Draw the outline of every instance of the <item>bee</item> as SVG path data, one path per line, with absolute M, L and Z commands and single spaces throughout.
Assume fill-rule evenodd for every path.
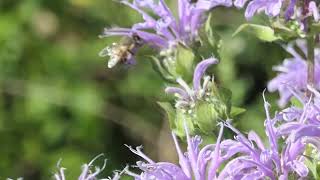
M 128 64 L 132 63 L 135 54 L 138 48 L 142 46 L 143 45 L 143 41 L 141 37 L 137 34 L 135 33 L 130 36 L 123 37 L 120 41 L 119 43 L 114 43 L 109 48 L 109 46 L 102 50 L 99 54 L 99 55 L 103 57 L 108 56 L 111 58 L 108 62 L 108 68 L 112 68 L 113 67 L 119 63 Z

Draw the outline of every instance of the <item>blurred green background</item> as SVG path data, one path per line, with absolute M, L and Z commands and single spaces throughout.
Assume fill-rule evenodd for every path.
M 122 169 L 127 163 L 132 164 L 139 158 L 132 154 L 124 145 L 144 145 L 146 153 L 156 160 L 163 160 L 175 161 L 176 159 L 167 123 L 161 110 L 155 102 L 164 98 L 163 91 L 165 85 L 162 80 L 152 69 L 149 60 L 143 55 L 151 50 L 139 52 L 139 63 L 133 67 L 118 67 L 108 70 L 106 64 L 107 60 L 97 56 L 98 52 L 106 46 L 117 40 L 116 38 L 98 39 L 104 27 L 118 26 L 127 27 L 141 20 L 137 13 L 111 0 L 0 0 L 0 179 L 23 177 L 27 179 L 50 179 L 55 171 L 58 160 L 62 158 L 61 165 L 67 168 L 66 175 L 72 179 L 79 175 L 81 165 L 102 152 L 108 160 L 107 168 L 101 176 L 107 176 L 115 169 Z M 245 21 L 241 11 L 220 8 L 213 11 L 213 21 L 224 42 L 221 64 L 215 67 L 215 75 L 218 82 L 233 91 L 234 104 L 247 108 L 247 112 L 238 121 L 238 127 L 245 132 L 252 128 L 264 136 L 263 127 L 264 113 L 261 94 L 267 83 L 275 74 L 271 70 L 272 66 L 280 63 L 287 55 L 277 44 L 263 43 L 247 34 L 242 34 L 233 38 L 231 36 L 234 30 Z M 275 109 L 277 94 L 266 94 Z M 167 1 L 173 8 L 176 0 Z M 97 166 L 102 163 L 101 159 L 96 162 Z

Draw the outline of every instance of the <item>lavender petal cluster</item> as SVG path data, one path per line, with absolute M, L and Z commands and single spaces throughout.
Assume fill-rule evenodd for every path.
M 130 7 L 142 15 L 144 21 L 139 23 L 134 24 L 131 28 L 106 28 L 101 36 L 102 37 L 119 36 L 132 38 L 137 37 L 141 38 L 143 43 L 162 52 L 160 54 L 171 54 L 173 48 L 175 48 L 178 43 L 185 45 L 189 45 L 197 39 L 200 27 L 202 26 L 207 17 L 206 12 L 211 9 L 217 6 L 232 6 L 232 0 L 199 0 L 195 2 L 188 0 L 178 0 L 178 18 L 175 17 L 164 0 L 120 0 L 119 2 Z M 110 68 L 121 62 L 121 50 L 118 49 L 121 44 L 114 43 L 111 47 L 107 47 L 101 51 L 100 56 L 109 56 L 110 58 L 108 66 Z M 130 55 L 129 64 L 134 62 L 134 51 L 128 54 Z
M 306 158 L 305 153 L 307 145 L 312 145 L 319 154 L 320 136 L 320 121 L 312 118 L 320 118 L 320 104 L 313 104 L 311 109 L 310 102 L 303 101 L 306 108 L 297 110 L 297 107 L 277 113 L 272 118 L 269 112 L 269 103 L 265 101 L 264 107 L 266 112 L 265 131 L 268 138 L 267 144 L 264 144 L 262 139 L 253 131 L 245 135 L 228 123 L 220 124 L 221 128 L 216 143 L 207 145 L 201 148 L 201 138 L 197 136 L 191 138 L 187 127 L 185 124 L 185 130 L 187 141 L 187 150 L 184 154 L 180 147 L 177 139 L 174 133 L 172 133 L 173 138 L 179 159 L 179 165 L 167 162 L 156 162 L 152 160 L 141 151 L 141 146 L 136 149 L 129 147 L 131 151 L 145 160 L 137 162 L 137 166 L 141 171 L 141 173 L 135 173 L 127 169 L 124 172 L 138 180 L 156 179 L 154 180 L 169 180 L 174 179 L 178 180 L 235 179 L 243 180 L 248 179 L 276 179 L 285 180 L 290 178 L 299 179 L 308 178 L 309 170 L 305 163 Z M 223 130 L 224 126 L 230 128 L 236 135 L 234 139 L 222 139 Z M 319 103 L 320 97 L 320 93 L 312 88 L 317 97 L 315 100 Z M 308 120 L 304 119 L 307 114 L 314 114 Z M 313 113 L 308 112 L 313 110 Z
M 235 0 L 234 5 L 239 8 L 243 8 L 246 5 L 245 16 L 247 19 L 251 19 L 256 13 L 263 12 L 268 16 L 271 17 L 283 16 L 286 20 L 294 19 L 303 21 L 306 17 L 312 16 L 317 23 L 319 20 L 319 7 L 318 9 L 319 3 L 316 1 L 311 1 L 305 0 L 301 1 L 295 0 Z
M 278 103 L 281 107 L 285 106 L 294 94 L 293 93 L 292 89 L 300 91 L 307 91 L 307 63 L 306 58 L 307 50 L 305 41 L 298 41 L 295 43 L 290 44 L 284 48 L 293 56 L 284 60 L 283 64 L 274 67 L 273 70 L 278 72 L 278 75 L 274 78 L 268 83 L 268 90 L 272 92 L 279 91 L 280 97 Z M 315 80 L 315 88 L 318 89 L 320 88 L 320 52 L 318 48 L 315 48 L 315 70 L 314 74 Z M 299 51 L 295 50 L 295 45 L 299 49 Z M 300 50 L 303 54 L 298 53 Z
M 305 92 L 295 90 L 291 90 L 294 92 L 295 96 L 300 102 L 302 105 L 302 107 L 292 106 L 285 109 L 279 114 L 283 122 L 279 128 L 281 133 L 281 135 L 285 135 L 290 136 L 289 140 L 295 140 L 300 139 L 306 136 L 305 141 L 313 144 L 316 149 L 320 150 L 320 120 L 320 94 L 317 90 L 310 86 L 307 86 L 308 90 L 312 93 L 311 97 L 306 96 Z
M 303 154 L 305 150 L 305 144 L 299 139 L 292 139 L 282 133 L 282 129 L 276 126 L 281 120 L 280 116 L 277 113 L 274 118 L 271 118 L 269 111 L 269 104 L 265 101 L 264 107 L 266 112 L 265 131 L 268 138 L 268 145 L 265 146 L 261 138 L 253 131 L 249 132 L 248 137 L 244 136 L 241 132 L 236 129 L 229 124 L 226 125 L 233 130 L 236 134 L 235 138 L 242 148 L 239 149 L 240 156 L 233 159 L 229 162 L 221 173 L 222 174 L 226 174 L 225 177 L 228 178 L 251 179 L 262 179 L 266 177 L 270 179 L 279 179 L 284 180 L 290 177 L 303 178 L 307 177 L 309 171 L 307 167 L 304 163 L 304 158 Z M 285 143 L 279 146 L 279 141 L 284 139 Z
M 132 152 L 138 155 L 146 161 L 144 162 L 141 161 L 137 162 L 137 167 L 142 171 L 140 174 L 134 173 L 126 168 L 125 172 L 126 174 L 133 177 L 137 180 L 147 180 L 151 179 L 160 180 L 170 180 L 174 179 L 179 180 L 190 180 L 194 179 L 198 180 L 205 179 L 219 179 L 218 174 L 218 168 L 228 159 L 235 154 L 235 149 L 232 148 L 232 141 L 227 140 L 222 142 L 221 141 L 223 133 L 223 126 L 221 123 L 221 126 L 218 138 L 216 144 L 209 144 L 200 149 L 200 145 L 202 141 L 200 136 L 190 137 L 187 126 L 185 124 L 185 129 L 187 140 L 187 152 L 183 153 L 179 145 L 176 135 L 173 132 L 172 135 L 176 148 L 179 159 L 179 165 L 167 162 L 155 162 L 149 158 L 141 151 L 141 147 L 138 147 L 135 151 L 133 148 L 129 147 Z

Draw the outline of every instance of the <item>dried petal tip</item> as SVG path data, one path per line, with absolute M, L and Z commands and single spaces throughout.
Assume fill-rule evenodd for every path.
M 84 164 L 82 167 L 82 172 L 79 177 L 78 180 L 92 180 L 96 179 L 96 176 L 103 171 L 106 166 L 106 164 L 107 160 L 105 159 L 104 158 L 104 162 L 102 167 L 95 166 L 94 168 L 94 171 L 91 169 L 94 162 L 95 161 L 99 158 L 105 155 L 101 154 L 97 156 L 91 161 L 88 164 Z M 63 180 L 67 179 L 65 177 L 64 170 L 65 172 L 66 168 L 60 166 L 62 160 L 60 159 L 57 164 L 57 166 L 59 170 L 58 172 L 54 174 L 54 179 L 57 180 Z M 113 179 L 116 180 L 118 179 Z
M 113 177 L 108 177 L 107 180 L 120 180 L 121 176 L 128 171 L 129 166 L 128 165 L 121 171 L 117 170 L 113 172 Z
M 88 163 L 90 164 L 84 164 L 82 167 L 82 172 L 78 179 L 81 180 L 90 180 L 95 178 L 99 173 L 103 171 L 106 166 L 107 159 L 104 159 L 104 162 L 102 167 L 96 166 L 94 167 L 95 171 L 92 171 L 91 169 L 94 162 L 95 161 L 99 158 L 105 155 L 101 154 L 97 156 L 93 159 L 93 160 Z
M 161 55 L 165 54 L 168 59 L 173 59 L 170 52 L 168 55 L 168 50 L 176 49 L 178 44 L 189 46 L 199 39 L 200 29 L 207 18 L 207 11 L 217 6 L 232 6 L 232 0 L 178 0 L 177 4 L 178 6 L 178 17 L 174 17 L 174 11 L 171 11 L 165 0 L 119 0 L 119 2 L 131 8 L 136 11 L 141 15 L 142 15 L 143 21 L 135 24 L 130 28 L 122 28 L 114 27 L 116 28 L 105 29 L 103 35 L 99 36 L 100 38 L 113 36 L 132 37 L 132 38 L 139 37 L 139 41 L 154 49 L 158 50 Z M 110 68 L 116 65 L 120 61 L 133 59 L 134 53 L 129 49 L 131 52 L 126 54 L 123 58 L 119 57 L 119 51 L 112 49 L 110 53 L 107 48 L 100 53 L 104 56 L 106 54 L 112 57 L 107 66 Z M 137 46 L 141 43 L 137 42 Z M 126 57 L 131 56 L 133 57 Z

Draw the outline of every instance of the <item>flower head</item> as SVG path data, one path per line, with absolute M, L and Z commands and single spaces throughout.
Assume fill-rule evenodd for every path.
M 267 117 L 265 121 L 265 128 L 269 143 L 268 146 L 264 146 L 262 139 L 257 134 L 252 131 L 248 134 L 248 137 L 245 136 L 229 124 L 226 125 L 236 133 L 236 139 L 242 148 L 238 149 L 239 156 L 227 163 L 220 175 L 224 178 L 251 179 L 261 179 L 265 177 L 272 179 L 287 179 L 291 174 L 295 177 L 306 177 L 309 171 L 304 162 L 304 158 L 303 153 L 305 149 L 305 145 L 300 140 L 292 141 L 286 141 L 280 148 L 279 143 L 280 139 L 283 138 L 275 125 L 279 120 L 277 115 L 272 120 L 268 109 L 269 105 L 265 100 L 265 108 Z
M 273 117 L 270 116 L 269 109 L 270 104 L 266 101 L 264 96 L 264 107 L 266 112 L 265 129 L 267 137 L 267 145 L 263 141 L 253 130 L 247 136 L 243 134 L 228 122 L 218 124 L 221 126 L 218 138 L 215 144 L 210 144 L 200 148 L 202 140 L 199 136 L 190 137 L 188 128 L 186 122 L 184 124 L 187 142 L 187 151 L 183 154 L 176 136 L 172 133 L 179 159 L 179 165 L 167 162 L 155 162 L 148 157 L 141 151 L 141 146 L 136 149 L 129 147 L 131 151 L 144 159 L 144 162 L 137 162 L 138 167 L 142 172 L 137 174 L 125 169 L 125 173 L 139 180 L 155 179 L 156 180 L 168 179 L 187 180 L 237 179 L 241 180 L 250 179 L 279 179 L 284 180 L 293 177 L 297 179 L 308 177 L 309 170 L 305 163 L 307 154 L 306 151 L 309 145 L 313 146 L 317 152 L 313 154 L 312 158 L 317 157 L 319 160 L 320 134 L 320 126 L 315 124 L 307 123 L 295 123 L 283 119 L 284 115 L 283 112 L 278 113 Z M 230 128 L 236 134 L 235 140 L 227 139 L 222 140 L 223 126 Z M 293 118 L 299 116 L 289 116 Z
M 185 131 L 187 139 L 187 152 L 183 153 L 179 145 L 177 138 L 173 132 L 172 135 L 175 144 L 179 159 L 179 166 L 172 163 L 164 162 L 155 162 L 148 158 L 145 154 L 141 152 L 141 147 L 138 147 L 135 151 L 133 148 L 129 147 L 132 152 L 138 155 L 143 158 L 147 162 L 137 162 L 138 167 L 142 172 L 141 174 L 137 174 L 132 172 L 127 169 L 125 173 L 133 177 L 138 180 L 146 180 L 150 179 L 161 180 L 170 180 L 174 179 L 179 180 L 191 180 L 194 178 L 195 180 L 214 179 L 219 179 L 219 175 L 218 170 L 223 162 L 224 162 L 234 155 L 238 147 L 232 143 L 234 141 L 230 140 L 222 141 L 223 127 L 222 123 L 221 126 L 218 138 L 216 144 L 207 145 L 200 149 L 201 140 L 200 136 L 190 137 L 187 126 L 185 126 Z
M 117 28 L 105 29 L 103 35 L 100 37 L 119 36 L 124 36 L 132 39 L 135 36 L 139 37 L 144 43 L 151 47 L 157 49 L 163 53 L 169 51 L 173 48 L 175 48 L 178 43 L 188 46 L 197 39 L 200 27 L 201 27 L 206 19 L 206 16 L 205 12 L 214 7 L 219 6 L 232 6 L 232 0 L 199 0 L 195 2 L 188 0 L 178 0 L 178 18 L 175 17 L 167 5 L 164 0 L 120 0 L 119 2 L 130 7 L 142 15 L 144 21 L 139 23 L 134 24 L 131 28 Z M 103 50 L 101 54 L 106 56 L 110 56 L 112 62 L 122 62 L 116 57 L 118 53 L 113 47 L 108 47 Z M 135 55 L 132 52 L 130 58 Z M 113 65 L 117 63 L 110 63 Z
M 284 136 L 288 136 L 288 140 L 295 142 L 300 140 L 306 144 L 311 144 L 315 147 L 319 147 L 320 143 L 320 93 L 312 87 L 308 86 L 308 90 L 313 93 L 310 97 L 306 97 L 304 93 L 297 91 L 295 93 L 296 98 L 299 100 L 303 107 L 290 106 L 292 107 L 287 108 L 279 113 L 280 118 L 282 122 L 281 126 L 278 127 L 279 135 Z
M 315 1 L 308 1 L 304 0 L 303 3 L 297 3 L 300 1 L 294 0 L 288 0 L 290 1 L 285 0 L 235 0 L 235 2 L 234 3 L 236 7 L 241 8 L 245 5 L 247 1 L 250 1 L 249 2 L 246 8 L 245 15 L 246 19 L 251 19 L 256 13 L 260 12 L 264 12 L 267 16 L 272 17 L 281 16 L 283 15 L 286 20 L 295 19 L 301 21 L 302 21 L 307 17 L 312 16 L 316 22 L 317 21 L 319 20 L 319 11 L 317 7 L 317 5 Z
M 304 41 L 297 41 L 298 48 L 305 54 L 301 56 L 294 48 L 293 44 L 288 45 L 285 49 L 294 57 L 285 59 L 282 65 L 276 66 L 273 69 L 278 72 L 279 72 L 277 76 L 268 83 L 268 90 L 272 92 L 275 91 L 279 91 L 280 96 L 279 105 L 282 106 L 286 105 L 290 98 L 294 95 L 292 89 L 300 91 L 307 91 L 307 64 L 306 59 L 302 56 L 306 56 L 306 45 Z M 316 89 L 320 88 L 320 53 L 319 49 L 315 49 L 315 87 Z

